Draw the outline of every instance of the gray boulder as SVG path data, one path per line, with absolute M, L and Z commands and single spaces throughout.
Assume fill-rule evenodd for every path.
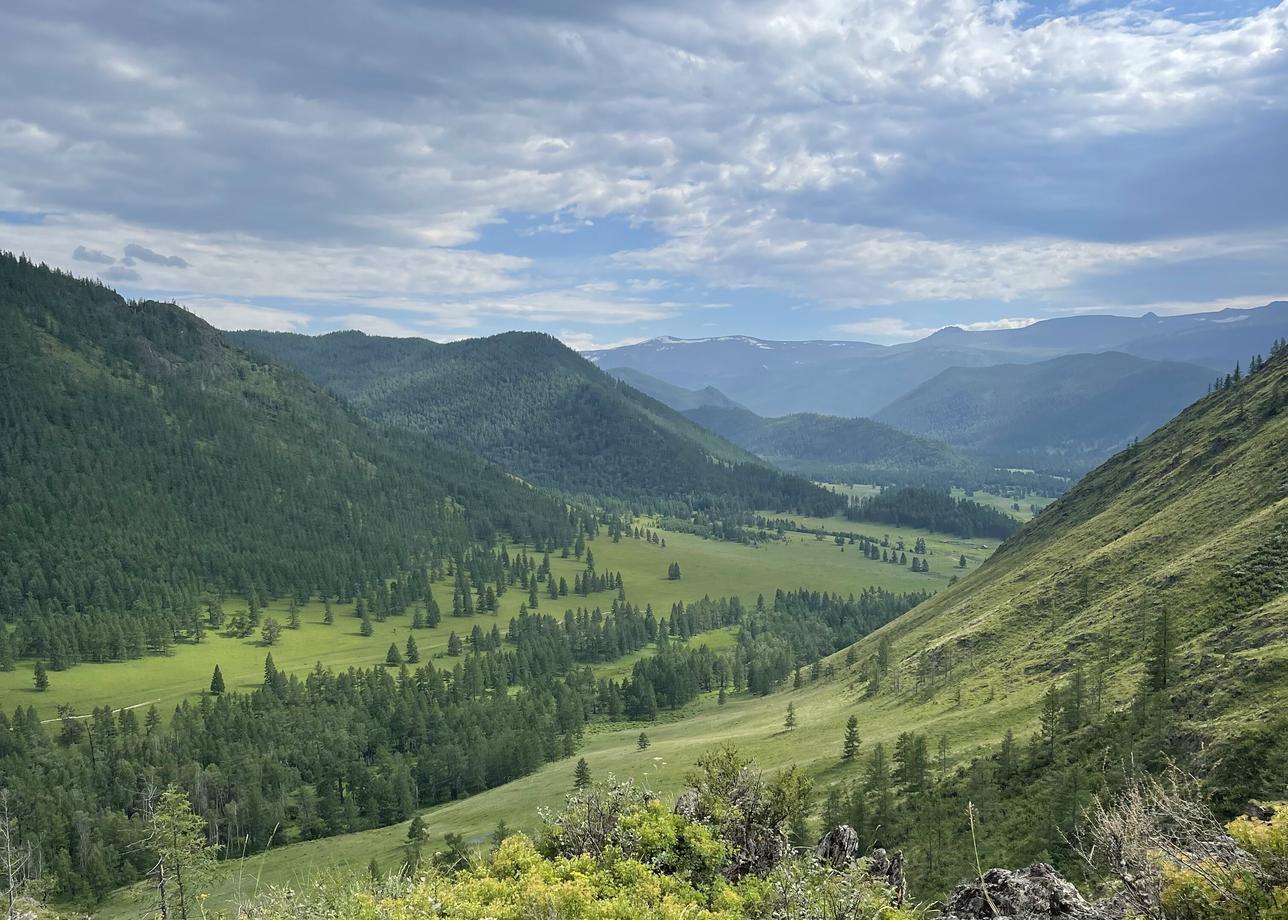
M 1020 870 L 992 869 L 985 873 L 982 880 L 976 879 L 957 886 L 947 900 L 940 920 L 1112 920 L 1114 913 L 1107 906 L 1091 904 L 1084 900 L 1075 887 L 1059 875 L 1050 865 L 1038 863 Z

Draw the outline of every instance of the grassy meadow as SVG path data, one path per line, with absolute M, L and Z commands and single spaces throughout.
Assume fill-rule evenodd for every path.
M 784 539 L 755 547 L 662 531 L 666 547 L 627 537 L 615 544 L 604 536 L 590 542 L 599 571 L 621 571 L 629 600 L 664 612 L 675 602 L 735 594 L 751 604 L 758 594 L 799 587 L 847 593 L 875 585 L 894 591 L 938 590 L 980 565 L 998 543 L 834 518 L 794 517 L 797 526 L 829 532 L 861 532 L 912 545 L 918 537 L 926 538 L 932 572 L 914 575 L 908 567 L 866 560 L 854 546 L 837 547 L 832 537 L 790 531 Z M 664 793 L 676 792 L 697 756 L 715 744 L 734 743 L 769 767 L 798 762 L 825 783 L 841 776 L 836 754 L 844 724 L 851 711 L 861 714 L 865 739 L 891 741 L 906 724 L 907 712 L 886 700 L 862 701 L 846 676 L 762 698 L 734 697 L 723 707 L 710 694 L 652 724 L 593 725 L 582 750 L 596 776 L 631 776 Z M 262 682 L 264 656 L 271 651 L 278 669 L 301 674 L 320 662 L 331 668 L 382 664 L 391 641 L 402 650 L 410 631 L 408 615 L 373 623 L 374 636 L 361 637 L 352 605 L 333 604 L 334 625 L 324 625 L 322 603 L 302 605 L 299 630 L 283 629 L 281 641 L 269 650 L 254 636 L 243 640 L 211 632 L 200 645 L 178 644 L 170 655 L 119 663 L 85 664 L 51 674 L 49 691 L 35 692 L 29 660 L 0 677 L 0 707 L 35 706 L 43 719 L 55 719 L 62 703 L 83 714 L 98 706 L 157 708 L 165 718 L 183 698 L 195 698 L 206 692 L 214 665 L 219 664 L 229 690 L 251 690 Z M 406 834 L 406 824 L 282 847 L 224 865 L 211 902 L 217 908 L 251 895 L 258 886 L 294 882 L 320 871 L 364 867 L 373 857 L 386 868 L 398 864 Z M 520 781 L 426 811 L 432 849 L 449 830 L 480 844 L 501 819 L 516 830 L 536 827 L 540 806 L 557 806 L 570 787 L 576 757 L 548 765 Z M 464 637 L 476 623 L 486 631 L 495 623 L 503 630 L 528 595 L 514 588 L 501 597 L 499 612 L 456 619 L 447 614 L 436 628 L 413 631 L 423 660 L 444 656 L 451 630 Z M 993 739 L 1010 718 L 1000 697 L 994 718 L 976 710 L 967 724 L 955 724 L 950 711 L 928 704 L 925 725 L 941 720 L 957 745 L 969 746 Z M 610 605 L 614 592 L 551 601 L 542 594 L 538 610 L 555 613 L 576 605 Z M 100 917 L 137 915 L 138 907 L 125 891 L 102 905 Z M 737 640 L 737 628 L 725 628 L 693 638 L 692 643 L 727 649 Z M 596 668 L 597 673 L 620 679 L 649 648 Z M 552 571 L 570 581 L 583 563 L 551 555 Z M 800 725 L 793 733 L 782 729 L 787 699 L 796 703 Z M 263 614 L 287 623 L 287 601 L 268 604 Z M 639 731 L 647 731 L 653 744 L 645 752 L 636 750 Z M 440 606 L 450 598 L 450 584 L 433 586 Z M 665 578 L 672 561 L 681 565 L 680 581 Z M 232 598 L 223 604 L 229 617 L 241 606 Z M 965 573 L 955 565 L 962 553 L 968 558 Z
M 888 533 L 893 541 L 902 537 L 910 547 L 917 536 L 926 536 L 933 555 L 930 574 L 913 574 L 908 567 L 868 561 L 851 547 L 839 548 L 830 540 L 792 532 L 786 540 L 754 547 L 684 534 L 664 533 L 666 547 L 626 538 L 614 544 L 604 536 L 590 543 L 599 570 L 621 571 L 628 599 L 637 604 L 651 604 L 661 616 L 676 602 L 738 594 L 746 603 L 754 602 L 758 594 L 807 586 L 812 589 L 848 593 L 877 585 L 894 591 L 939 590 L 954 573 L 957 557 L 965 552 L 970 570 L 984 560 L 996 546 L 996 541 L 963 541 L 944 535 L 829 519 L 801 519 L 803 526 Z M 0 672 L 0 707 L 35 706 L 42 719 L 55 719 L 62 704 L 83 715 L 101 706 L 146 708 L 154 704 L 165 717 L 181 699 L 196 697 L 207 690 L 214 667 L 219 664 L 228 690 L 249 690 L 261 684 L 265 655 L 270 651 L 279 670 L 301 674 L 320 662 L 333 669 L 383 664 L 391 642 L 402 650 L 411 631 L 409 615 L 373 623 L 374 635 L 361 637 L 352 605 L 333 604 L 334 625 L 323 624 L 323 604 L 315 602 L 302 606 L 299 630 L 283 629 L 279 643 L 270 649 L 260 643 L 258 631 L 249 638 L 233 638 L 211 631 L 201 644 L 177 644 L 170 655 L 103 664 L 85 663 L 61 672 L 49 672 L 49 690 L 35 691 L 31 661 L 20 661 L 13 672 Z M 498 612 L 457 619 L 445 614 L 437 628 L 413 631 L 423 660 L 444 654 L 451 631 L 465 638 L 476 623 L 486 632 L 495 623 L 503 632 L 528 595 L 512 588 L 500 598 Z M 551 600 L 540 592 L 539 611 L 561 615 L 569 606 L 610 606 L 614 592 Z M 571 582 L 583 564 L 555 556 L 551 560 L 553 573 Z M 287 623 L 287 600 L 269 603 L 263 614 Z M 450 583 L 433 586 L 440 607 L 450 607 Z M 683 576 L 678 582 L 666 579 L 667 566 L 679 561 Z M 229 617 L 243 605 L 230 598 L 223 606 Z M 634 658 L 608 666 L 615 673 L 628 669 Z

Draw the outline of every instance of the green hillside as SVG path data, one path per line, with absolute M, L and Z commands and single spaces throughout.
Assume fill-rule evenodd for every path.
M 0 374 L 0 517 L 0 619 L 19 620 L 77 613 L 91 617 L 128 612 L 187 623 L 198 596 L 207 591 L 343 596 L 404 571 L 413 560 L 449 558 L 505 532 L 519 538 L 567 542 L 572 531 L 562 504 L 476 459 L 438 445 L 421 435 L 377 428 L 292 371 L 248 357 L 202 320 L 171 304 L 126 301 L 105 287 L 3 254 L 0 258 Z
M 419 339 L 392 339 L 347 332 L 314 337 L 283 333 L 230 332 L 231 340 L 298 368 L 316 382 L 343 397 L 367 417 L 397 428 L 427 433 L 457 447 L 476 452 L 538 484 L 581 495 L 610 496 L 639 501 L 670 499 L 695 507 L 769 508 L 824 513 L 835 506 L 833 496 L 801 479 L 771 470 L 746 452 L 708 432 L 661 403 L 612 378 L 550 336 L 533 333 L 512 333 L 445 344 Z
M 1132 440 L 1150 433 L 1207 390 L 1214 376 L 1207 368 L 1176 362 L 1155 361 L 1116 352 L 1063 356 L 1035 363 L 948 368 L 880 410 L 874 418 L 916 435 L 937 439 L 1005 465 L 1082 473 Z

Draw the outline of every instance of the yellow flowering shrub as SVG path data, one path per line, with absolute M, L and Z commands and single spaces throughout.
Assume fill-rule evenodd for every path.
M 1241 815 L 1226 826 L 1229 834 L 1242 850 L 1255 861 L 1256 867 L 1249 868 L 1212 864 L 1190 867 L 1167 864 L 1162 867 L 1161 905 L 1170 920 L 1288 920 L 1288 807 L 1280 804 L 1269 822 Z

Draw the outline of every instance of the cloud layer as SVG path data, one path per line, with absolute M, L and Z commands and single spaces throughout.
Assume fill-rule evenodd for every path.
M 871 334 L 889 339 L 948 324 L 994 323 L 1090 308 L 1225 299 L 1288 291 L 1288 184 L 1281 165 L 1288 133 L 1288 5 L 1228 4 L 1225 19 L 1186 4 L 1027 4 L 1009 0 L 662 2 L 457 3 L 318 3 L 307 18 L 274 3 L 33 4 L 10 15 L 0 36 L 0 155 L 0 245 L 111 280 L 132 292 L 180 298 L 218 323 L 319 330 L 350 322 L 374 330 L 449 336 L 542 327 L 581 344 L 671 333 L 743 332 L 782 337 Z

